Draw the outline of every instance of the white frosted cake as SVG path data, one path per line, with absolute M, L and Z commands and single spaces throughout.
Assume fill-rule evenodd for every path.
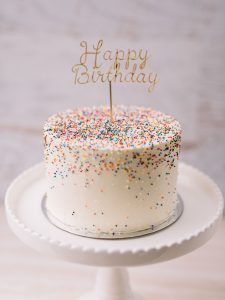
M 47 180 L 46 211 L 49 218 L 56 226 L 76 234 L 84 236 L 103 238 L 119 238 L 140 235 L 163 224 L 174 215 L 178 203 L 176 190 L 178 161 L 181 137 L 181 130 L 179 122 L 172 117 L 149 108 L 116 106 L 113 110 L 113 121 L 110 121 L 110 113 L 108 107 L 81 108 L 56 114 L 49 118 L 44 127 L 46 179 Z

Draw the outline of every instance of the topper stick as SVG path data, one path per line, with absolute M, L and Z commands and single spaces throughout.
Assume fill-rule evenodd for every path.
M 112 104 L 112 88 L 111 79 L 109 82 L 109 86 L 110 100 L 110 117 L 111 121 L 113 121 L 113 117 Z

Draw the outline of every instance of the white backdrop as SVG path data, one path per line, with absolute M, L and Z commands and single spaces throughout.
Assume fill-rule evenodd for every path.
M 0 0 L 0 152 L 2 158 L 0 178 L 0 197 L 2 201 L 7 184 L 23 169 L 42 159 L 42 145 L 41 128 L 48 115 L 52 113 L 79 105 L 104 104 L 108 102 L 108 87 L 104 85 L 73 86 L 72 65 L 77 62 L 80 52 L 79 42 L 84 39 L 95 42 L 100 38 L 104 38 L 104 44 L 116 47 L 128 47 L 147 48 L 151 52 L 154 69 L 158 74 L 160 80 L 153 94 L 148 94 L 145 87 L 140 85 L 115 85 L 113 91 L 114 103 L 135 104 L 154 107 L 177 117 L 183 126 L 183 136 L 182 159 L 198 167 L 213 177 L 225 191 L 223 176 L 225 164 L 224 152 L 225 138 L 225 86 L 224 82 L 225 68 L 225 2 L 221 0 L 179 1 L 150 1 L 146 0 L 122 1 L 93 1 L 25 0 Z

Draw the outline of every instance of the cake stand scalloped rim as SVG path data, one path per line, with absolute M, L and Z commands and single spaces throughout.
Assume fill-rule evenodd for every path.
M 147 246 L 139 248 L 131 249 L 127 250 L 127 249 L 112 250 L 108 249 L 95 249 L 94 247 L 78 245 L 74 245 L 69 243 L 64 243 L 60 241 L 51 239 L 51 238 L 35 231 L 29 228 L 17 218 L 14 208 L 10 207 L 8 199 L 10 198 L 12 190 L 15 184 L 17 184 L 21 181 L 31 172 L 33 172 L 43 166 L 43 163 L 39 163 L 25 171 L 20 174 L 17 178 L 13 180 L 6 193 L 5 202 L 5 206 L 8 217 L 12 221 L 17 224 L 20 228 L 30 235 L 35 237 L 50 244 L 61 248 L 65 248 L 73 250 L 80 250 L 83 252 L 108 253 L 109 254 L 116 252 L 121 254 L 125 254 L 130 253 L 135 254 L 141 252 L 148 252 L 152 250 L 160 250 L 172 247 L 173 246 L 180 245 L 185 242 L 187 242 L 199 236 L 214 226 L 219 219 L 222 214 L 224 205 L 223 197 L 221 192 L 217 186 L 211 178 L 203 173 L 197 169 L 191 166 L 184 163 L 180 163 L 180 164 L 196 173 L 201 178 L 208 181 L 208 185 L 213 189 L 218 198 L 219 205 L 218 206 L 217 212 L 212 220 L 205 226 L 186 237 L 180 239 L 175 242 L 172 242 L 165 245 L 157 246 Z

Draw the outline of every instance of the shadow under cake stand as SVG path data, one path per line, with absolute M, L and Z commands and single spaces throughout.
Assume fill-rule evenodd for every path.
M 13 181 L 7 192 L 5 205 L 8 222 L 12 230 L 25 244 L 46 255 L 50 255 L 63 260 L 86 265 L 102 267 L 98 270 L 94 291 L 78 298 L 82 300 L 137 300 L 143 298 L 133 293 L 129 283 L 128 273 L 126 267 L 145 265 L 166 261 L 183 255 L 196 249 L 204 244 L 213 236 L 223 212 L 223 197 L 215 183 L 208 177 L 194 168 L 183 163 L 179 163 L 178 192 L 183 201 L 184 207 L 183 214 L 175 223 L 164 229 L 155 233 L 134 238 L 115 240 L 92 239 L 71 234 L 58 228 L 49 222 L 42 210 L 42 200 L 46 190 L 43 164 L 39 164 L 26 171 Z

